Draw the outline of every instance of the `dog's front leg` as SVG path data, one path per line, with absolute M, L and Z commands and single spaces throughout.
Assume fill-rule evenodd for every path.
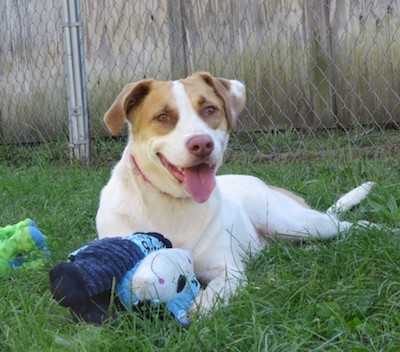
M 240 285 L 246 285 L 246 278 L 244 274 L 237 271 L 233 271 L 223 270 L 223 273 L 222 273 L 210 281 L 197 297 L 191 308 L 191 314 L 207 315 L 212 309 L 228 304 L 229 300 L 235 293 Z

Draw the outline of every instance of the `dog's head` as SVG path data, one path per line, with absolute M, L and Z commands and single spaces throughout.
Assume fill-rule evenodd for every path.
M 105 115 L 104 120 L 112 134 L 118 134 L 126 121 L 129 125 L 130 131 L 128 147 L 133 162 L 145 179 L 161 191 L 177 198 L 191 197 L 198 202 L 204 202 L 208 199 L 215 187 L 215 174 L 222 161 L 230 130 L 234 128 L 238 116 L 245 104 L 245 86 L 238 81 L 212 77 L 209 73 L 200 72 L 179 81 L 167 81 L 145 80 L 128 84 L 121 92 Z

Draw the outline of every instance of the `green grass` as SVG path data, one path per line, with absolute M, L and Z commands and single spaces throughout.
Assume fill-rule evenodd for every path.
M 241 290 L 228 306 L 217 310 L 212 316 L 196 321 L 188 328 L 179 327 L 173 319 L 149 319 L 125 311 L 101 326 L 74 322 L 68 311 L 52 300 L 48 287 L 48 270 L 55 264 L 65 259 L 68 253 L 95 237 L 95 217 L 100 190 L 109 177 L 111 162 L 101 163 L 97 160 L 90 168 L 65 161 L 66 153 L 54 147 L 47 146 L 34 149 L 0 150 L 0 226 L 15 223 L 27 217 L 34 219 L 47 238 L 52 255 L 45 267 L 37 270 L 17 269 L 11 274 L 0 279 L 0 351 L 396 351 L 400 350 L 400 236 L 391 231 L 374 229 L 352 230 L 349 234 L 327 242 L 316 241 L 299 245 L 278 241 L 269 245 L 258 257 L 250 259 L 247 272 L 249 285 Z M 258 176 L 270 183 L 293 190 L 306 198 L 312 206 L 322 210 L 330 206 L 338 195 L 367 180 L 373 180 L 379 183 L 369 198 L 344 217 L 351 220 L 363 219 L 386 224 L 393 227 L 400 227 L 400 189 L 399 154 L 381 153 L 369 157 L 352 149 L 347 149 L 340 155 L 331 153 L 308 160 L 306 152 L 281 161 L 255 160 L 244 155 L 240 158 L 228 157 L 228 163 L 221 169 L 221 173 L 246 173 Z M 108 147 L 101 144 L 96 146 L 96 153 L 100 154 Z

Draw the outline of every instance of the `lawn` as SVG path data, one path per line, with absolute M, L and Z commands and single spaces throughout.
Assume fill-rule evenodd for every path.
M 52 265 L 64 260 L 69 252 L 95 238 L 95 217 L 100 190 L 108 178 L 113 163 L 96 161 L 89 167 L 67 162 L 60 150 L 48 146 L 43 149 L 0 149 L 0 226 L 15 223 L 27 217 L 33 218 L 46 236 L 51 255 L 45 266 L 34 269 L 15 269 L 11 274 L 1 278 L 0 295 L 0 351 L 277 351 L 400 351 L 400 237 L 389 227 L 400 227 L 400 190 L 399 153 L 382 150 L 376 153 L 361 153 L 351 148 L 335 153 L 317 154 L 311 160 L 306 152 L 278 159 L 240 157 L 231 153 L 220 173 L 245 173 L 255 175 L 270 183 L 290 189 L 304 197 L 313 207 L 323 210 L 329 207 L 340 194 L 367 180 L 376 181 L 377 185 L 370 197 L 343 218 L 351 220 L 364 219 L 387 225 L 388 229 L 353 229 L 349 234 L 327 242 L 315 241 L 301 245 L 279 241 L 272 243 L 256 258 L 250 258 L 247 273 L 249 285 L 241 289 L 228 306 L 215 311 L 212 316 L 194 321 L 188 329 L 177 325 L 172 318 L 144 317 L 128 312 L 120 312 L 116 317 L 99 326 L 75 322 L 68 311 L 52 300 L 48 287 L 48 271 Z

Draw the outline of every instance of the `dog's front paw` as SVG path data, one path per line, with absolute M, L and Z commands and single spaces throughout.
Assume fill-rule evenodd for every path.
M 208 288 L 202 290 L 196 298 L 192 304 L 189 314 L 191 318 L 202 317 L 209 315 L 214 308 L 218 305 L 219 300 L 219 295 L 212 290 Z

